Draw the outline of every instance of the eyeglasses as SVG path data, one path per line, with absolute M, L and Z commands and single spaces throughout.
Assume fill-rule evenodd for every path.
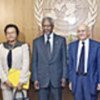
M 78 33 L 82 32 L 86 32 L 86 30 L 79 30 L 77 31 Z
M 51 27 L 51 25 L 41 25 L 44 27 Z

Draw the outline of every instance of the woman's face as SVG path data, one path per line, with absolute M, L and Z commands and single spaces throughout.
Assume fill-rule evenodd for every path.
M 6 32 L 6 38 L 8 42 L 11 42 L 16 40 L 17 38 L 17 34 L 15 28 L 11 27 L 7 29 Z

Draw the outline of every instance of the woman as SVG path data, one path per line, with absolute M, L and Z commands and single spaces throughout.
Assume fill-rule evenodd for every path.
M 28 79 L 29 69 L 29 48 L 27 43 L 23 43 L 19 41 L 18 42 L 19 30 L 17 26 L 13 24 L 10 24 L 6 26 L 4 30 L 6 39 L 6 42 L 0 44 L 0 66 L 1 86 L 2 90 L 3 100 L 13 100 L 13 92 L 14 88 L 12 84 L 9 82 L 8 77 L 8 73 L 11 68 L 15 68 L 21 71 L 20 79 L 18 84 L 16 88 L 19 90 L 20 90 L 24 89 L 22 88 L 25 83 L 27 83 Z M 27 91 L 25 90 L 23 90 L 25 94 L 26 95 L 27 95 Z

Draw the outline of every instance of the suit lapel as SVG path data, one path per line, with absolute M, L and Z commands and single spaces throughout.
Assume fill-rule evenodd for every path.
M 75 45 L 75 49 L 72 49 L 76 52 L 74 53 L 75 55 L 74 54 L 75 59 L 75 65 L 77 65 L 77 58 L 78 50 L 79 40 L 77 40 Z M 74 47 L 73 46 L 73 48 L 74 48 Z
M 92 45 L 92 41 L 93 40 L 89 39 L 89 47 L 88 60 L 88 68 L 86 69 L 89 69 L 89 67 L 91 60 L 93 56 L 93 54 L 92 56 L 93 52 L 92 47 L 93 49 Z
M 58 35 L 54 34 L 53 45 L 53 50 L 51 55 L 51 59 L 49 60 L 52 60 L 55 56 L 57 48 L 58 44 L 57 46 L 58 42 L 57 40 L 57 36 Z
M 59 42 L 56 34 L 54 34 L 53 45 L 53 49 L 50 60 L 53 60 L 56 54 L 58 49 L 57 49 L 59 45 Z M 40 48 L 41 46 L 41 51 L 44 55 L 45 58 L 48 59 L 47 57 L 47 53 L 46 49 L 45 45 L 46 47 L 44 39 L 44 35 L 42 35 L 41 37 Z
M 44 56 L 47 60 L 47 53 L 45 45 L 46 46 L 45 44 L 44 35 L 41 36 L 40 47 L 42 48 L 40 48 L 42 53 L 43 53 Z

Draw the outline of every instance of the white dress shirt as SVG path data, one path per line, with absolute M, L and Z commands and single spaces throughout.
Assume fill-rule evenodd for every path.
M 50 40 L 49 38 L 51 52 L 53 51 L 53 46 L 54 34 L 52 32 L 50 35 Z M 47 34 L 44 34 L 44 39 L 46 44 L 48 39 L 48 38 Z
M 77 61 L 77 64 L 76 71 L 78 71 L 79 63 L 80 58 L 81 54 L 82 44 L 83 46 L 82 42 L 84 42 L 85 50 L 85 61 L 84 64 L 85 62 L 84 66 L 85 68 L 84 69 L 84 73 L 87 73 L 88 62 L 89 50 L 89 39 L 84 40 L 86 41 L 81 41 L 80 39 L 78 46 Z

